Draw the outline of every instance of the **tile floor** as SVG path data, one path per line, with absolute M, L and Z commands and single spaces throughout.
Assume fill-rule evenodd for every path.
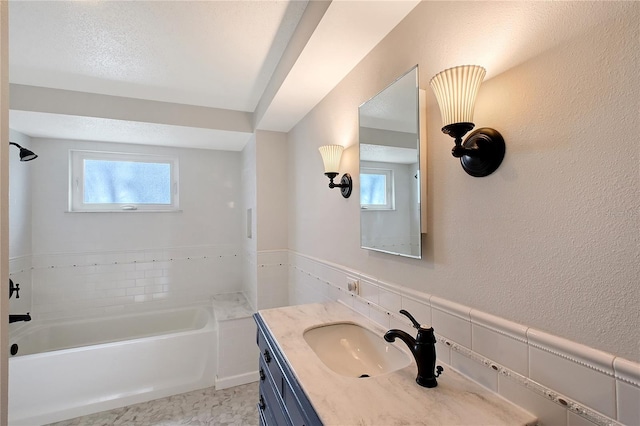
M 115 425 L 138 426 L 169 426 L 188 425 L 207 426 L 211 425 L 248 426 L 258 425 L 258 414 L 256 405 L 258 400 L 258 382 L 221 390 L 210 388 L 177 395 L 148 402 L 124 407 L 64 421 L 51 424 L 50 426 L 100 426 Z

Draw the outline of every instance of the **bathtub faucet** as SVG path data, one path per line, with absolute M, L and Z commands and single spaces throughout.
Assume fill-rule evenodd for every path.
M 31 321 L 31 317 L 29 313 L 25 314 L 10 314 L 9 317 L 9 323 L 19 322 L 20 321 L 24 321 L 26 322 Z

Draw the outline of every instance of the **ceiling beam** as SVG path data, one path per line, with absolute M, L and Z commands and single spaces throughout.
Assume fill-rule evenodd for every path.
M 300 56 L 317 27 L 331 4 L 331 0 L 311 0 L 308 3 L 300 20 L 293 33 L 290 40 L 267 85 L 258 103 L 254 112 L 254 128 L 258 128 L 260 122 L 263 117 L 271 105 L 273 100 Z
M 249 112 L 238 111 L 157 101 L 106 95 L 16 84 L 10 84 L 10 109 L 24 111 L 69 115 L 151 123 L 249 133 L 253 133 L 253 114 Z

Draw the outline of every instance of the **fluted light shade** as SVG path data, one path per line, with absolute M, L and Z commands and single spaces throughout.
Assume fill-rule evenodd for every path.
M 344 198 L 349 198 L 352 191 L 352 180 L 350 175 L 346 173 L 342 176 L 338 184 L 334 183 L 334 180 L 338 175 L 341 157 L 344 147 L 340 145 L 327 145 L 319 148 L 323 160 L 325 171 L 325 175 L 330 179 L 329 188 L 340 188 L 341 193 Z
M 441 112 L 443 123 L 443 127 L 457 123 L 473 123 L 473 119 L 475 102 L 478 90 L 485 76 L 486 71 L 483 67 L 475 65 L 464 65 L 447 69 L 435 75 L 430 82 L 430 84 L 436 96 Z
M 319 148 L 323 160 L 325 171 L 325 173 L 338 173 L 341 157 L 344 147 L 340 145 L 326 145 Z
M 476 130 L 468 135 L 463 142 L 463 137 L 476 126 L 473 121 L 475 103 L 478 90 L 487 72 L 483 67 L 475 65 L 464 65 L 447 69 L 435 75 L 430 82 L 432 88 L 436 96 L 441 112 L 443 123 L 442 132 L 454 138 L 455 144 L 451 152 L 454 157 L 459 158 L 463 169 L 470 175 L 476 177 L 484 177 L 494 172 L 502 162 L 505 152 L 505 144 L 502 135 L 495 129 L 484 127 Z

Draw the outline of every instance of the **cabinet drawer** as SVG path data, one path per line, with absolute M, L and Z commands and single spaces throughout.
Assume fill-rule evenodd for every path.
M 297 381 L 290 367 L 259 314 L 253 314 L 257 325 L 257 341 L 260 351 L 259 367 L 261 372 L 260 389 L 261 395 L 264 395 L 264 407 L 264 420 L 269 426 L 273 420 L 277 426 L 322 426 L 321 421 L 300 385 Z M 272 421 L 267 417 L 272 415 Z
M 282 407 L 280 398 L 276 396 L 275 391 L 268 380 L 260 383 L 259 388 L 260 397 L 259 408 L 268 424 L 269 424 L 269 418 L 273 419 L 273 425 L 280 426 L 290 425 L 290 422 L 285 413 L 284 407 Z
M 291 421 L 294 426 L 304 426 L 308 424 L 303 414 L 298 400 L 292 390 L 285 381 L 283 389 L 283 400 L 287 411 Z
M 283 385 L 284 380 L 281 367 L 278 364 L 273 348 L 270 346 L 261 330 L 258 328 L 258 344 L 260 351 L 260 362 L 261 368 L 269 371 L 273 380 L 274 386 L 279 395 L 282 395 Z
M 265 408 L 263 401 L 264 400 L 260 400 L 257 406 L 258 411 L 259 415 L 259 425 L 262 426 L 269 426 L 275 423 L 275 422 L 269 413 L 265 411 L 266 406 Z

